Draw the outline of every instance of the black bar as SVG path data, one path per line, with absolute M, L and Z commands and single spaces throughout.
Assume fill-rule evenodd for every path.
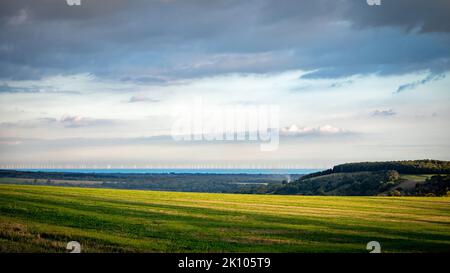
M 127 272 L 131 269 L 137 269 L 141 272 L 261 272 L 306 272 L 307 268 L 321 271 L 326 270 L 340 270 L 360 272 L 369 271 L 385 272 L 395 269 L 403 271 L 409 269 L 424 269 L 428 272 L 433 268 L 446 268 L 449 257 L 449 253 L 439 254 L 275 254 L 271 253 L 251 254 L 200 254 L 196 253 L 180 254 L 68 254 L 0 254 L 1 268 L 5 269 L 5 266 L 11 266 L 16 270 L 22 267 L 28 267 L 34 271 L 57 271 L 62 272 L 69 269 L 79 272 L 92 272 L 92 270 L 102 270 L 98 272 L 109 270 L 119 270 Z M 195 267 L 186 266 L 181 268 L 180 264 L 185 264 L 186 259 L 195 263 Z M 208 269 L 206 260 L 211 261 Z M 271 261 L 267 267 L 267 259 Z

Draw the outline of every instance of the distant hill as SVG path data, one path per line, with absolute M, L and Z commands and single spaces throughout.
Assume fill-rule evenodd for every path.
M 426 159 L 421 160 L 390 161 L 370 162 L 348 163 L 337 165 L 332 168 L 327 170 L 306 175 L 301 178 L 305 179 L 317 176 L 334 173 L 352 172 L 375 171 L 381 171 L 394 170 L 402 174 L 450 174 L 450 161 L 445 161 Z
M 348 163 L 335 166 L 331 169 L 306 175 L 291 183 L 285 183 L 281 186 L 270 188 L 269 192 L 275 194 L 327 195 L 354 195 L 358 196 L 379 195 L 393 195 L 397 196 L 406 195 L 420 195 L 439 196 L 446 195 L 450 190 L 450 161 L 428 160 L 391 161 L 379 162 L 370 162 Z
M 405 174 L 422 174 L 426 173 L 431 174 L 450 174 L 450 161 L 445 161 L 426 159 L 424 160 L 393 161 L 379 162 L 372 162 L 350 163 L 338 165 L 333 168 L 333 172 L 349 172 L 370 171 L 391 170 L 395 170 L 400 173 Z

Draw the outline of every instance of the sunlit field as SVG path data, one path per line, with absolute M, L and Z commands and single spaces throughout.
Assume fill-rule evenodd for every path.
M 190 193 L 126 190 L 94 189 L 48 186 L 0 185 L 0 252 L 65 252 L 68 241 L 79 241 L 83 252 L 368 252 L 365 245 L 370 241 L 379 241 L 383 252 L 437 252 L 450 251 L 450 197 L 324 197 Z

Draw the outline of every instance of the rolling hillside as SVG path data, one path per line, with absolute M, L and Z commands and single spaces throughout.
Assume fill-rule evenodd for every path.
M 279 194 L 322 195 L 349 196 L 358 196 L 391 195 L 399 196 L 403 195 L 410 196 L 445 196 L 449 194 L 450 190 L 450 162 L 446 161 L 430 160 L 412 160 L 410 161 L 361 162 L 359 163 L 348 163 L 335 166 L 331 169 L 309 174 L 301 177 L 292 183 L 287 183 L 279 187 L 268 188 L 267 192 Z
M 326 197 L 190 193 L 79 188 L 50 186 L 0 185 L 0 252 L 65 252 L 66 243 L 73 240 L 80 242 L 83 252 L 367 252 L 366 243 L 374 240 L 381 242 L 383 252 L 444 252 L 450 250 L 450 198 L 404 197 Z

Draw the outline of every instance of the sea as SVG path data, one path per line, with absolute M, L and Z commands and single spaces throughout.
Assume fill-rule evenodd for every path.
M 31 169 L 13 169 L 19 171 L 48 172 L 82 173 L 113 174 L 113 173 L 128 174 L 250 174 L 254 175 L 261 174 L 307 174 L 319 171 L 323 169 L 210 169 L 212 168 L 204 169 L 145 169 L 133 168 L 129 169 L 123 168 L 114 168 L 94 169 L 76 168 L 72 169 L 64 168 L 57 168 L 53 169 L 49 168 L 35 168 Z

